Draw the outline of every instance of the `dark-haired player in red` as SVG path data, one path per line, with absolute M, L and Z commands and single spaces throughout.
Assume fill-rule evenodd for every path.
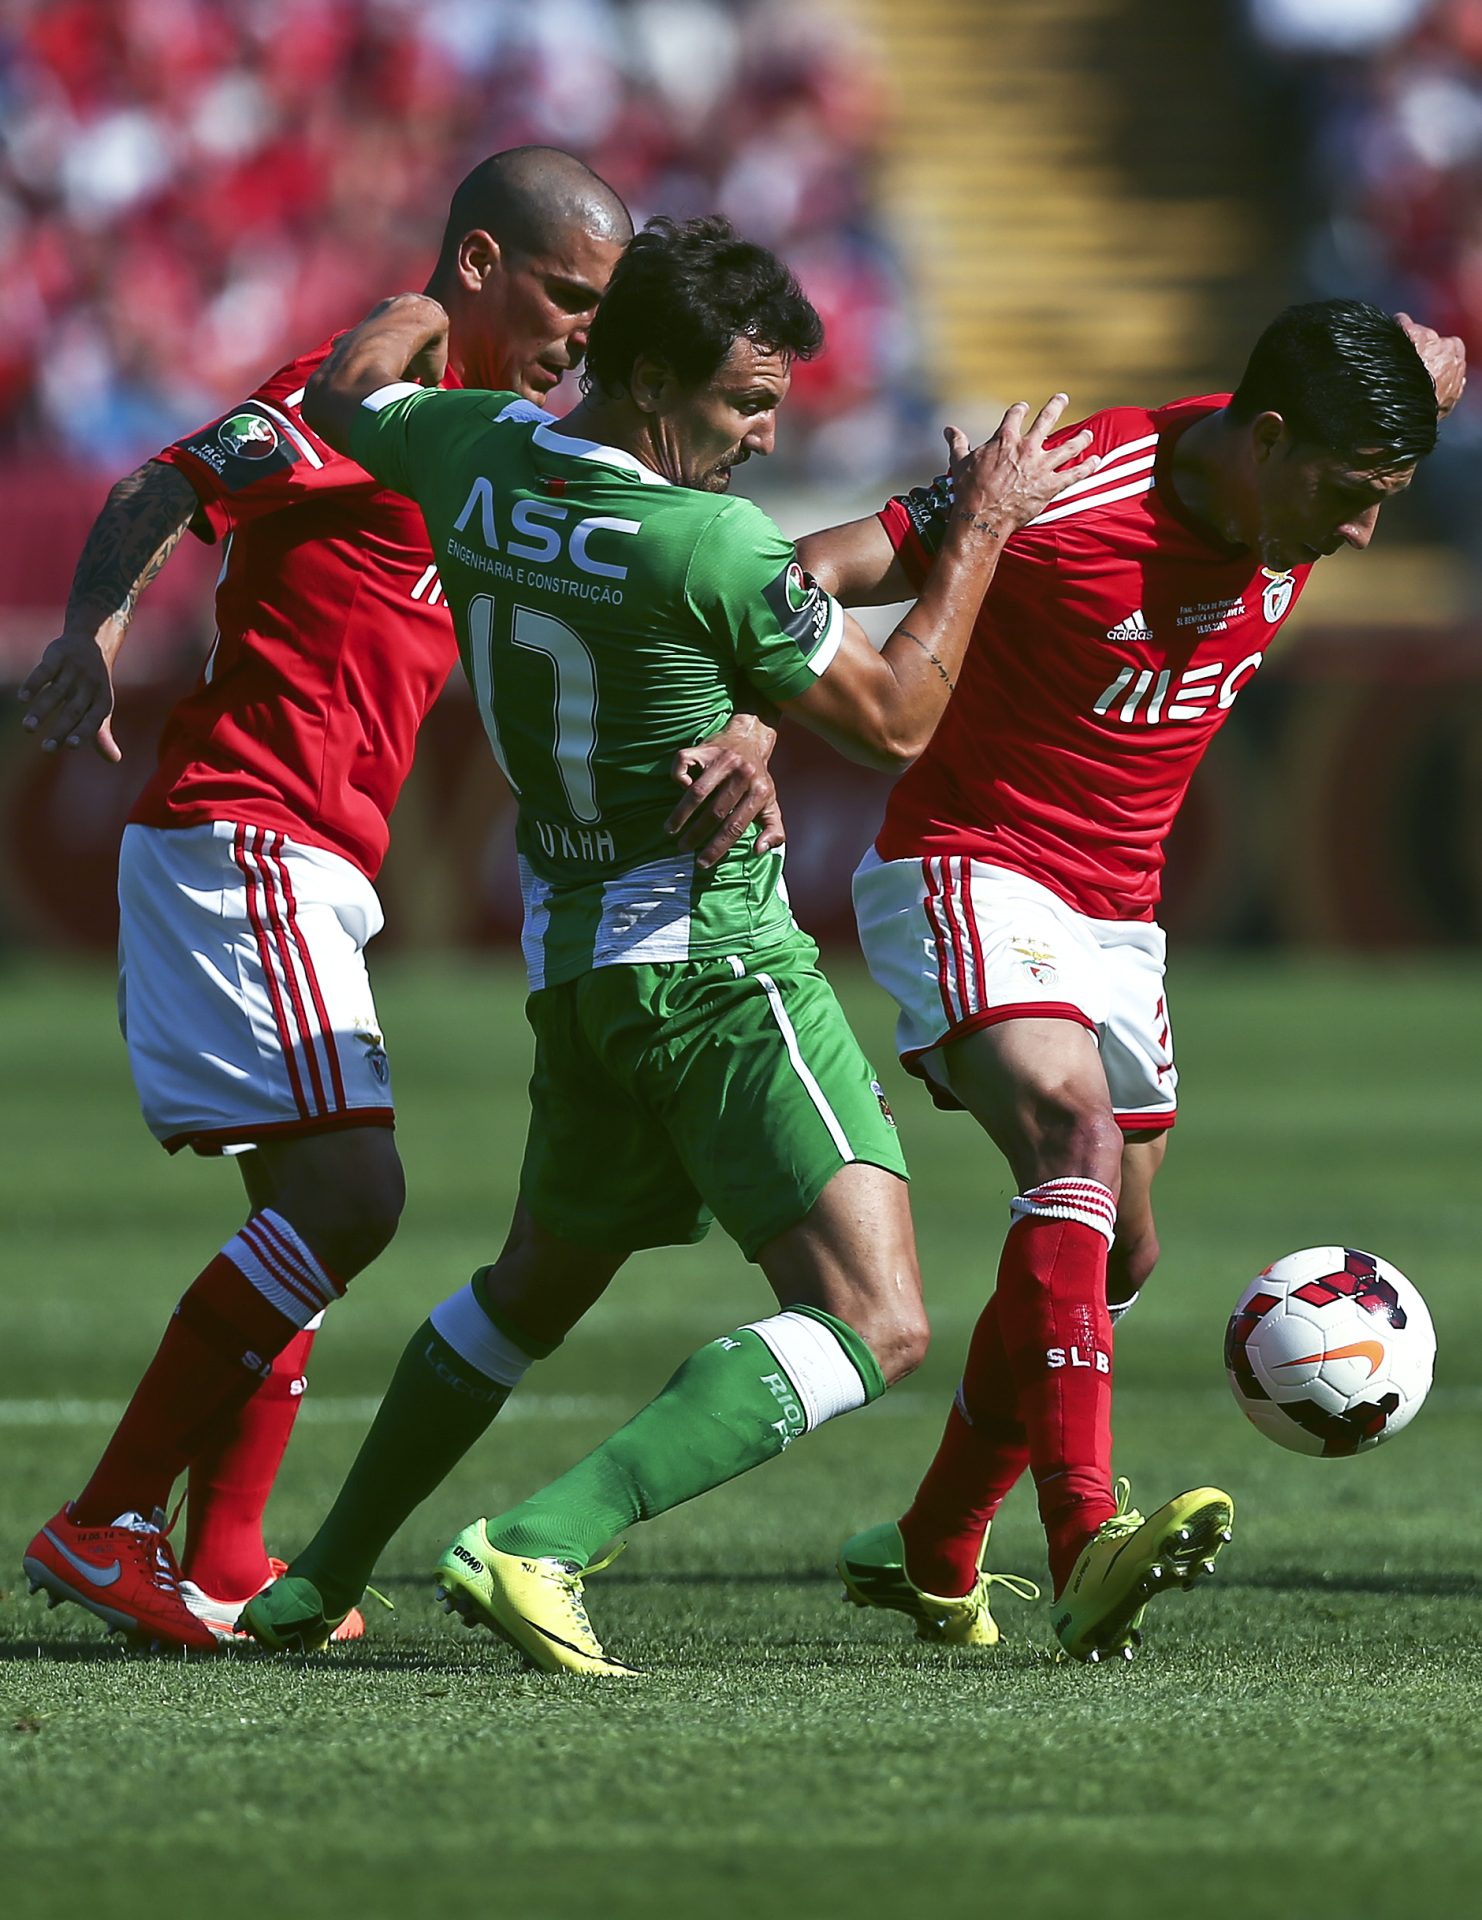
M 894 790 L 879 837 L 854 878 L 860 937 L 874 977 L 899 1002 L 898 1052 L 941 1104 L 970 1111 L 1006 1156 L 1017 1184 L 994 1292 L 977 1326 L 940 1448 L 907 1514 L 847 1541 L 838 1562 L 849 1598 L 906 1612 L 922 1637 L 978 1646 L 997 1642 L 982 1563 L 989 1523 L 1028 1465 L 1048 1538 L 1055 1633 L 1074 1658 L 1132 1655 L 1147 1598 L 1210 1572 L 1234 1512 L 1226 1494 L 1196 1488 L 1142 1519 L 1111 1474 L 1112 1321 L 1131 1304 L 1158 1256 L 1150 1192 L 1176 1112 L 1176 1083 L 1157 905 L 1164 842 L 1197 764 L 1323 554 L 1368 546 L 1383 501 L 1406 487 L 1463 383 L 1461 345 L 1358 302 L 1334 300 L 1289 309 L 1262 335 L 1237 393 L 1099 413 L 1088 422 L 1100 466 L 1008 542 L 949 708 L 928 749 Z M 846 604 L 899 600 L 915 589 L 941 532 L 944 487 L 893 498 L 880 515 L 800 542 L 801 563 Z
M 404 1197 L 387 1060 L 362 952 L 382 923 L 374 882 L 420 724 L 456 661 L 455 639 L 420 512 L 316 436 L 299 413 L 305 381 L 329 351 L 329 341 L 279 370 L 234 411 L 180 441 L 115 486 L 79 560 L 63 631 L 25 683 L 26 725 L 48 750 L 92 740 L 113 761 L 111 667 L 138 597 L 187 530 L 221 545 L 217 639 L 198 684 L 169 715 L 157 768 L 132 812 L 120 852 L 120 1002 L 130 1062 L 148 1125 L 167 1148 L 239 1156 L 250 1216 L 184 1292 L 158 1351 L 86 1487 L 37 1533 L 24 1558 L 30 1581 L 124 1629 L 169 1645 L 210 1647 L 231 1634 L 241 1605 L 271 1577 L 260 1524 L 303 1388 L 304 1367 L 321 1312 L 393 1237 Z M 582 359 L 594 309 L 633 227 L 620 198 L 582 163 L 559 150 L 523 147 L 488 158 L 457 187 L 429 288 L 452 316 L 447 383 L 516 391 L 538 402 Z M 718 851 L 754 816 L 771 783 L 720 737 L 691 756 L 686 775 L 710 802 L 690 836 L 722 819 Z M 156 1516 L 188 1469 L 188 1537 L 178 1565 Z

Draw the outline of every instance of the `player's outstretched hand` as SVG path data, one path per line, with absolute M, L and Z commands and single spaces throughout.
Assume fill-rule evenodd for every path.
M 1010 406 L 994 436 L 973 450 L 964 434 L 955 427 L 946 428 L 956 508 L 1004 536 L 1028 524 L 1067 486 L 1094 473 L 1099 463 L 1097 456 L 1086 456 L 1093 437 L 1087 429 L 1049 450 L 1045 445 L 1069 402 L 1061 392 L 1047 401 L 1026 429 L 1027 402 Z
M 1403 312 L 1397 312 L 1394 317 L 1408 335 L 1431 376 L 1436 389 L 1438 412 L 1443 419 L 1459 401 L 1466 384 L 1466 359 L 1464 342 L 1457 336 L 1443 336 Z
M 764 852 L 783 845 L 787 835 L 767 763 L 776 739 L 775 731 L 756 715 L 737 713 L 722 732 L 697 745 L 679 750 L 671 764 L 671 778 L 686 791 L 666 822 L 666 829 L 685 850 L 696 852 L 697 864 L 705 870 L 717 864 L 735 845 L 754 820 L 760 823 L 753 851 Z
M 74 749 L 90 738 L 99 756 L 115 764 L 123 758 L 110 730 L 114 696 L 109 663 L 92 635 L 63 634 L 50 643 L 18 691 L 19 700 L 28 707 L 21 725 L 28 733 L 39 734 L 43 751 L 53 752 L 61 745 Z

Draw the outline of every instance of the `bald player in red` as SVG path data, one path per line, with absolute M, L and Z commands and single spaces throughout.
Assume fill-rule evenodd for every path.
M 1382 502 L 1407 486 L 1463 383 L 1461 344 L 1352 300 L 1289 308 L 1262 336 L 1236 393 L 1109 410 L 1088 420 L 1100 466 L 1008 542 L 945 716 L 927 750 L 899 783 L 853 887 L 861 941 L 874 978 L 898 1001 L 897 1050 L 941 1105 L 968 1110 L 1006 1157 L 1017 1185 L 994 1289 L 976 1329 L 940 1448 L 908 1512 L 848 1540 L 838 1561 L 849 1599 L 907 1613 L 921 1637 L 967 1646 L 997 1643 L 982 1560 L 992 1517 L 1027 1465 L 1048 1539 L 1055 1634 L 1074 1658 L 1132 1657 L 1148 1598 L 1202 1577 L 1229 1536 L 1234 1505 L 1220 1489 L 1194 1488 L 1143 1518 L 1111 1475 L 1112 1322 L 1131 1305 L 1158 1256 L 1150 1190 L 1176 1116 L 1176 1079 L 1157 907 L 1164 843 L 1198 763 L 1324 554 L 1369 545 Z M 915 590 L 944 524 L 941 483 L 892 500 L 878 516 L 800 542 L 801 563 L 846 604 L 897 601 Z
M 22 688 L 26 726 L 47 750 L 91 740 L 113 761 L 111 668 L 138 598 L 187 530 L 221 548 L 216 640 L 198 683 L 168 716 L 156 769 L 133 809 L 120 852 L 120 1012 L 147 1124 L 167 1149 L 235 1156 L 248 1194 L 249 1217 L 184 1292 L 157 1353 L 86 1487 L 39 1531 L 24 1557 L 30 1583 L 150 1642 L 210 1649 L 231 1636 L 240 1607 L 271 1578 L 261 1519 L 290 1434 L 318 1317 L 392 1239 L 404 1200 L 388 1063 L 363 955 L 383 918 L 374 885 L 419 728 L 458 656 L 421 513 L 316 436 L 299 412 L 304 387 L 331 341 L 273 373 L 242 405 L 173 445 L 115 486 L 79 559 L 63 630 Z M 527 147 L 488 158 L 457 187 L 428 289 L 452 317 L 447 384 L 513 390 L 539 403 L 582 358 L 595 307 L 633 227 L 619 196 L 572 155 Z M 713 827 L 728 845 L 771 791 L 743 726 L 696 752 L 682 776 L 708 805 L 684 827 L 690 845 Z M 178 1564 L 159 1518 L 178 1476 L 188 1471 L 187 1538 Z

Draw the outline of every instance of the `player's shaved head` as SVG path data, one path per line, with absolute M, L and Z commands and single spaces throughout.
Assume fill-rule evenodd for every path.
M 518 257 L 538 257 L 575 231 L 624 247 L 633 235 L 633 223 L 622 200 L 610 186 L 575 156 L 555 147 L 525 146 L 494 154 L 478 164 L 458 185 L 451 200 L 438 263 L 439 271 L 454 265 L 462 239 L 472 231 L 487 231 L 503 252 Z

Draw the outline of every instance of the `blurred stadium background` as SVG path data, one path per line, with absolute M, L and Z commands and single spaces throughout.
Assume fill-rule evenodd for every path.
M 450 187 L 476 157 L 504 145 L 544 140 L 580 151 L 645 214 L 720 209 L 793 261 L 829 324 L 829 353 L 799 372 L 776 459 L 751 484 L 790 532 L 876 505 L 886 488 L 931 470 L 945 419 L 986 432 L 1005 402 L 1067 386 L 1079 411 L 1227 385 L 1262 323 L 1289 298 L 1356 292 L 1478 341 L 1482 331 L 1482 0 L 881 0 L 3 0 L 0 30 L 0 683 L 12 688 L 56 629 L 77 550 L 111 480 L 244 393 L 273 365 L 426 272 Z M 1321 566 L 1291 638 L 1245 695 L 1196 788 L 1172 858 L 1167 921 L 1199 941 L 1405 947 L 1470 941 L 1482 921 L 1482 702 L 1482 378 L 1411 496 L 1389 515 L 1376 550 Z M 123 657 L 119 770 L 81 754 L 43 760 L 11 723 L 0 730 L 0 951 L 110 946 L 113 850 L 168 701 L 192 679 L 209 639 L 212 556 L 188 541 L 147 596 Z M 458 682 L 431 721 L 431 746 L 403 801 L 385 884 L 388 948 L 507 942 L 516 930 L 507 809 Z M 794 896 L 815 931 L 848 938 L 846 877 L 880 807 L 879 783 L 792 741 L 785 760 Z

